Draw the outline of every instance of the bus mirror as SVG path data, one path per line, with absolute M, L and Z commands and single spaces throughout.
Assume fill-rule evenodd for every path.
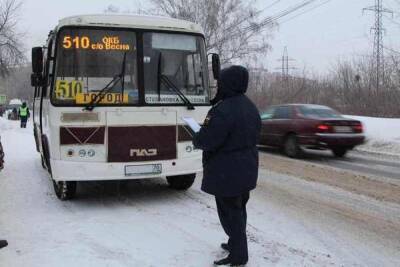
M 220 59 L 218 54 L 212 54 L 212 67 L 213 75 L 215 80 L 218 80 L 220 72 L 221 65 L 220 64 Z
M 32 70 L 34 74 L 38 74 L 43 72 L 43 52 L 42 47 L 33 47 L 32 50 Z
M 31 86 L 33 87 L 37 87 L 42 85 L 42 75 L 39 73 L 32 73 L 31 76 Z

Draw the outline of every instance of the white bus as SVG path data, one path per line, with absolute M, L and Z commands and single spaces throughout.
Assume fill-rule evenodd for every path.
M 49 171 L 58 198 L 64 200 L 74 198 L 78 181 L 141 179 L 145 178 L 166 177 L 169 187 L 182 190 L 189 188 L 193 183 L 197 172 L 202 172 L 201 152 L 192 147 L 190 131 L 183 125 L 182 116 L 192 117 L 199 122 L 203 121 L 210 106 L 210 83 L 204 37 L 200 26 L 186 21 L 161 17 L 117 15 L 84 15 L 64 18 L 49 35 L 45 46 L 32 48 L 32 69 L 31 84 L 35 87 L 33 112 L 34 122 L 34 134 L 38 151 L 41 155 L 43 167 Z M 219 60 L 217 55 L 213 55 L 213 75 L 218 76 Z

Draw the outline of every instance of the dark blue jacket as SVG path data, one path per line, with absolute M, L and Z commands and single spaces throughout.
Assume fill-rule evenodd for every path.
M 249 191 L 256 187 L 258 173 L 258 152 L 256 146 L 258 142 L 261 125 L 261 121 L 258 110 L 255 106 L 244 94 L 246 92 L 248 83 L 248 72 L 244 67 L 238 66 L 233 66 L 221 71 L 220 78 L 218 81 L 218 92 L 214 101 L 216 102 L 209 112 L 200 131 L 194 135 L 193 143 L 195 147 L 203 150 L 203 173 L 202 190 L 210 194 L 221 197 L 237 196 Z

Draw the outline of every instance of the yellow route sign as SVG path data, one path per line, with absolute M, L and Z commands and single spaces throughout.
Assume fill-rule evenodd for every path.
M 128 93 L 124 93 L 124 97 L 123 98 L 121 93 L 106 93 L 105 95 L 104 93 L 102 100 L 98 103 L 103 104 L 125 104 L 129 103 L 128 98 Z M 77 94 L 75 100 L 77 105 L 78 104 L 88 104 L 93 100 L 94 100 L 97 94 L 98 93 L 81 93 Z
M 81 81 L 75 80 L 70 81 L 66 80 L 58 80 L 56 81 L 55 94 L 57 99 L 67 100 L 71 100 L 75 99 L 77 94 L 82 93 L 83 88 L 83 84 Z

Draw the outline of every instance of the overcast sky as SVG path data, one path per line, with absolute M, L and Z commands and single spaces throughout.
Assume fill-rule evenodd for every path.
M 373 35 L 369 32 L 374 22 L 374 14 L 370 12 L 362 12 L 363 8 L 374 4 L 375 0 L 331 0 L 331 1 L 315 9 L 288 21 L 291 16 L 282 19 L 280 26 L 274 33 L 271 42 L 273 50 L 263 59 L 265 66 L 272 71 L 281 65 L 277 60 L 281 57 L 284 47 L 288 47 L 289 56 L 296 60 L 291 63 L 300 70 L 306 68 L 307 72 L 322 73 L 327 73 L 338 58 L 349 58 L 353 55 L 359 55 L 372 52 Z M 49 31 L 57 24 L 59 19 L 70 15 L 101 13 L 111 4 L 118 7 L 122 10 L 136 10 L 140 2 L 145 6 L 146 1 L 134 0 L 67 0 L 63 1 L 45 0 L 23 0 L 24 5 L 21 14 L 21 28 L 27 32 L 26 43 L 28 47 L 43 45 Z M 264 11 L 264 16 L 273 15 L 280 11 L 303 1 L 304 0 L 258 0 L 257 5 L 261 9 L 277 3 Z M 400 50 L 400 25 L 393 24 L 389 19 L 385 19 L 386 34 L 385 39 L 385 46 Z M 400 5 L 396 4 L 396 0 L 383 0 L 385 5 L 389 8 L 400 10 Z M 320 4 L 327 0 L 318 0 Z M 395 13 L 394 17 L 400 22 L 398 17 Z

